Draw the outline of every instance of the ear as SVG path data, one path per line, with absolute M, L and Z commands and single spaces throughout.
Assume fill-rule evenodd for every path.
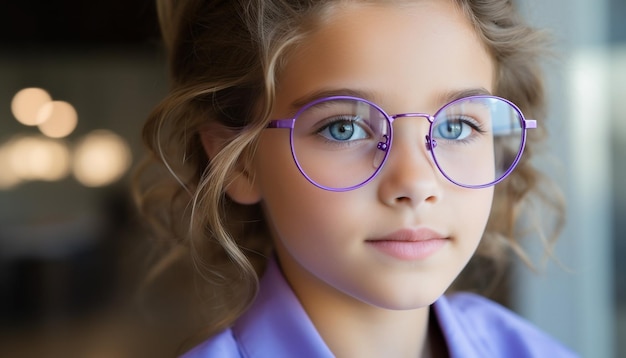
M 243 164 L 239 163 L 233 170 L 232 176 L 234 179 L 226 189 L 226 194 L 234 201 L 240 204 L 249 205 L 258 203 L 261 199 L 260 191 L 256 185 L 252 175 L 245 170 Z M 210 160 L 214 158 L 225 146 L 228 141 L 235 133 L 231 130 L 217 123 L 212 123 L 201 128 L 199 134 L 205 152 Z

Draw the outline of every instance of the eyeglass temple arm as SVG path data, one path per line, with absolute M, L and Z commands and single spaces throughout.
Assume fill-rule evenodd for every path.
M 286 128 L 293 129 L 295 121 L 295 119 L 282 119 L 278 120 L 270 120 L 266 128 Z
M 513 131 L 521 129 L 519 127 L 517 128 L 513 128 L 506 126 L 504 127 L 494 127 L 493 130 L 493 134 L 496 135 L 510 135 Z M 522 130 L 532 129 L 537 128 L 537 122 L 536 120 L 528 119 L 522 119 Z

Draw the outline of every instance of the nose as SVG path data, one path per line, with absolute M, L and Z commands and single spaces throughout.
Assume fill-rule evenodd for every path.
M 420 115 L 399 115 L 394 123 L 393 140 L 387 160 L 381 172 L 378 193 L 381 201 L 389 206 L 402 206 L 414 209 L 421 205 L 436 203 L 442 197 L 442 180 L 426 144 L 429 127 L 428 117 Z M 425 118 L 401 118 L 403 117 L 427 117 Z

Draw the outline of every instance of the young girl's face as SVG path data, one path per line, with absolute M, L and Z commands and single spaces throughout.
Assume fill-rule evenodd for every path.
M 473 254 L 483 233 L 490 211 L 493 189 L 467 189 L 452 184 L 440 174 L 423 142 L 430 124 L 424 117 L 397 118 L 393 124 L 393 145 L 386 163 L 378 176 L 361 188 L 345 192 L 327 191 L 312 185 L 299 171 L 290 152 L 289 129 L 265 130 L 261 136 L 253 167 L 253 190 L 260 198 L 272 231 L 280 263 L 285 275 L 299 297 L 310 295 L 326 301 L 360 302 L 387 309 L 411 309 L 428 306 L 446 290 Z M 450 1 L 420 1 L 410 5 L 380 5 L 349 3 L 336 8 L 289 58 L 280 76 L 273 118 L 291 118 L 302 104 L 317 98 L 320 93 L 358 95 L 377 104 L 390 114 L 416 112 L 433 114 L 442 106 L 464 92 L 493 92 L 494 64 L 469 22 Z

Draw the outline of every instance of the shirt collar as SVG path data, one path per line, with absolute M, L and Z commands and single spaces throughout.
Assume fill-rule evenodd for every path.
M 440 328 L 447 344 L 449 355 L 451 358 L 460 357 L 469 358 L 491 356 L 488 352 L 483 351 L 478 339 L 471 334 L 471 332 L 481 331 L 480 324 L 473 326 L 465 326 L 459 318 L 459 312 L 454 311 L 450 298 L 446 296 L 441 296 L 432 306 L 433 310 L 431 311 L 436 317 Z
M 321 337 L 282 274 L 275 260 L 269 260 L 267 269 L 261 280 L 258 294 L 252 305 L 240 319 L 234 325 L 233 332 L 244 356 L 249 358 L 274 356 L 279 357 L 333 357 L 333 355 Z

